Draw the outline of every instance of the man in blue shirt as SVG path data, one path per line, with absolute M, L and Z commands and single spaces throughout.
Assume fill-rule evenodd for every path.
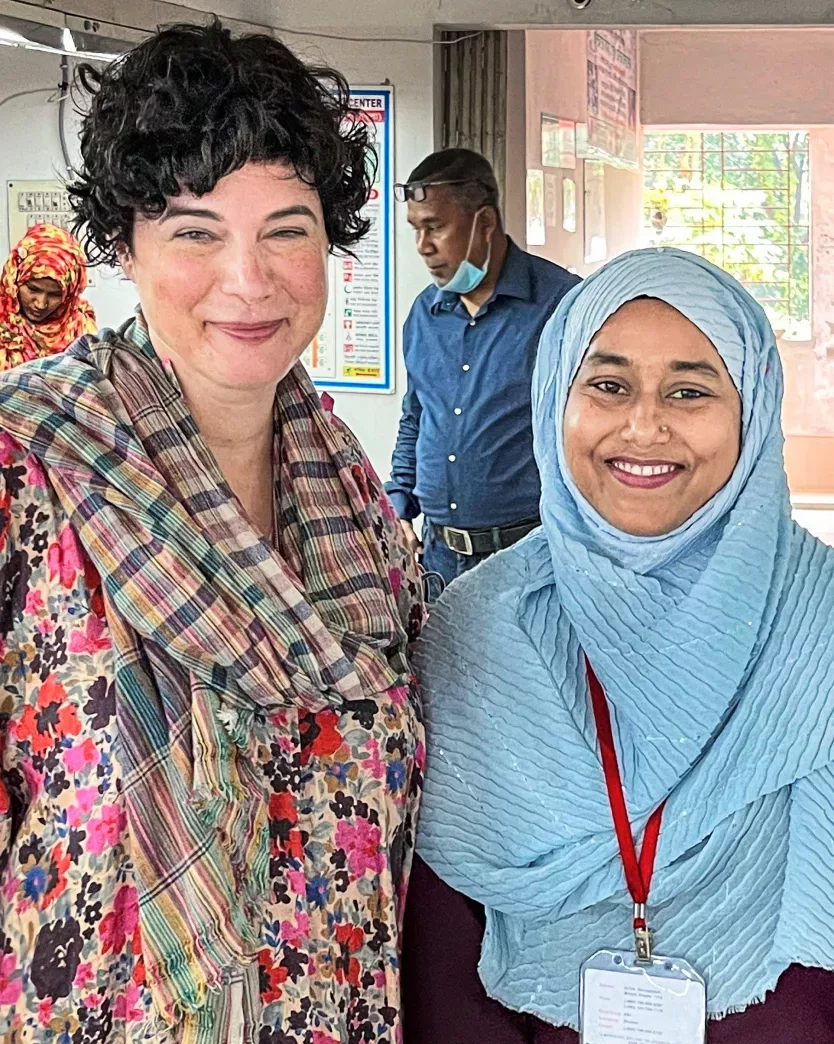
M 408 204 L 408 220 L 415 232 L 417 249 L 429 269 L 434 284 L 418 296 L 404 326 L 404 352 L 408 381 L 387 490 L 410 545 L 427 571 L 440 574 L 447 583 L 497 550 L 511 545 L 538 525 L 540 484 L 532 450 L 531 382 L 540 332 L 561 298 L 579 279 L 559 266 L 520 249 L 504 232 L 494 174 L 486 158 L 465 149 L 446 149 L 428 156 L 394 192 Z M 422 544 L 412 523 L 422 513 L 425 519 Z

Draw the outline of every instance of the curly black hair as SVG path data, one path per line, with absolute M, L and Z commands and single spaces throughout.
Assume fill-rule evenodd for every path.
M 217 19 L 207 25 L 182 24 L 165 28 L 102 70 L 85 63 L 78 67 L 76 84 L 89 98 L 81 129 L 82 166 L 68 190 L 76 217 L 75 230 L 83 236 L 92 263 L 116 264 L 118 247 L 131 248 L 135 215 L 161 216 L 171 198 L 186 190 L 198 196 L 211 192 L 221 178 L 251 162 L 283 161 L 319 193 L 331 249 L 349 250 L 368 230 L 369 222 L 360 213 L 370 194 L 375 160 L 365 122 L 352 117 L 348 86 L 342 75 L 331 68 L 306 65 L 279 40 L 256 33 L 235 38 Z

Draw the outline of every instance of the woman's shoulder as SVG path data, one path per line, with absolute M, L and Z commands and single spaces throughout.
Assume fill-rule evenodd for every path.
M 473 666 L 482 667 L 494 659 L 503 660 L 530 645 L 530 639 L 518 620 L 521 600 L 542 581 L 548 582 L 552 578 L 549 553 L 541 531 L 537 531 L 514 546 L 491 557 L 455 581 L 432 608 L 422 635 L 415 648 L 414 661 L 425 695 L 430 698 L 431 690 L 449 679 L 450 674 L 461 672 L 468 674 Z
M 498 611 L 498 618 L 514 616 L 521 598 L 539 576 L 551 569 L 548 549 L 542 531 L 538 530 L 510 548 L 493 555 L 473 569 L 463 574 L 447 588 L 432 610 L 429 627 L 438 626 L 445 620 L 454 620 L 458 627 L 468 621 L 477 620 L 481 629 L 497 617 L 492 613 L 489 620 L 481 616 L 486 605 Z

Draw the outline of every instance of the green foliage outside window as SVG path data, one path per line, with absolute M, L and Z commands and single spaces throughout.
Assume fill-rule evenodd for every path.
M 675 131 L 644 134 L 644 243 L 658 245 L 674 245 L 697 252 L 734 274 L 764 306 L 775 328 L 792 338 L 810 338 L 809 218 L 809 136 L 807 131 L 755 132 Z

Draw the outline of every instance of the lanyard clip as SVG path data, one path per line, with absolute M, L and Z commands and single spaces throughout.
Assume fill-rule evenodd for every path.
M 640 964 L 651 964 L 653 959 L 652 946 L 652 931 L 647 922 L 645 903 L 634 903 L 634 928 L 636 961 Z

